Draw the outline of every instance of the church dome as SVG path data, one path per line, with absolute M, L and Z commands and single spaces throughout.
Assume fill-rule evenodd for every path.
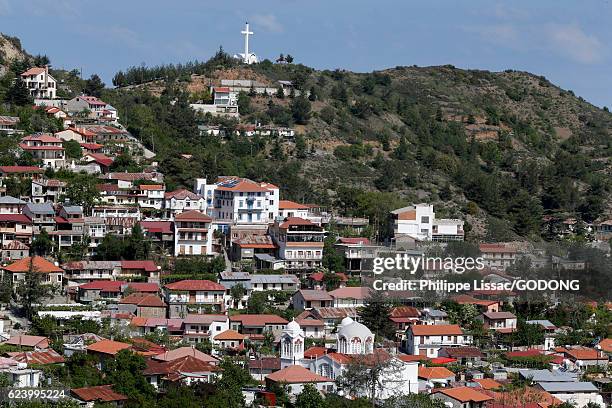
M 301 330 L 301 326 L 293 318 L 293 320 L 289 322 L 286 326 L 286 330 L 292 332 L 300 331 Z
M 369 338 L 373 338 L 372 332 L 364 325 L 362 323 L 356 322 L 349 318 L 345 318 L 342 322 L 339 330 L 338 331 L 338 336 L 343 336 L 349 340 L 356 337 L 364 341 Z M 350 319 L 351 321 L 346 324 L 343 324 L 345 319 Z
M 340 327 L 344 327 L 354 322 L 354 321 L 351 317 L 347 316 L 344 318 L 343 318 L 340 324 Z

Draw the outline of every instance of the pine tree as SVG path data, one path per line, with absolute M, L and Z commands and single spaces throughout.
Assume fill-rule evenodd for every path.
M 363 324 L 367 326 L 377 337 L 383 337 L 391 340 L 395 334 L 395 329 L 390 319 L 391 309 L 391 305 L 384 296 L 382 292 L 378 291 L 372 290 L 369 296 L 365 301 L 364 307 L 360 310 L 359 315 Z

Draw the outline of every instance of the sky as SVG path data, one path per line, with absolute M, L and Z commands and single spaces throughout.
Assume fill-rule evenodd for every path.
M 597 106 L 612 106 L 612 0 L 375 0 L 237 0 L 231 1 L 177 0 L 172 2 L 155 0 L 0 0 L 0 32 L 20 38 L 25 49 L 32 54 L 47 54 L 56 68 L 81 69 L 85 78 L 97 72 L 109 86 L 114 72 L 135 65 L 152 65 L 208 59 L 221 46 L 232 55 L 243 50 L 243 37 L 239 34 L 248 19 L 254 35 L 250 40 L 252 50 L 261 58 L 275 58 L 281 53 L 293 55 L 297 62 L 320 69 L 340 68 L 363 72 L 398 66 L 425 66 L 451 64 L 461 68 L 501 71 L 507 69 L 523 70 L 542 75 L 563 88 L 571 90 Z

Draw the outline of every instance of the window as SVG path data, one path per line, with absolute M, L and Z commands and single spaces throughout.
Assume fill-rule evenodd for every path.
M 421 219 L 421 223 L 429 223 L 429 216 L 422 216 Z

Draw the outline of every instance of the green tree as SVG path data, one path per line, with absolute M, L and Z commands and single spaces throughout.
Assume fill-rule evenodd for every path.
M 63 198 L 69 200 L 70 203 L 74 205 L 82 205 L 85 214 L 89 214 L 92 208 L 100 198 L 100 192 L 97 187 L 98 180 L 90 175 L 79 173 L 80 174 L 75 174 L 69 182 L 64 194 Z
M 245 295 L 246 294 L 246 290 L 244 286 L 243 285 L 239 283 L 231 287 L 230 292 L 230 293 L 233 303 L 234 308 L 237 308 L 239 303 Z
M 42 281 L 44 274 L 37 271 L 33 263 L 33 258 L 31 258 L 29 263 L 28 270 L 25 274 L 23 281 L 19 282 L 16 291 L 18 297 L 18 301 L 27 317 L 31 319 L 34 314 L 38 304 L 51 296 L 53 290 L 53 286 Z
M 251 100 L 249 96 L 246 92 L 240 91 L 237 98 L 238 109 L 240 114 L 243 115 L 247 115 L 251 113 L 252 113 Z
M 147 260 L 150 254 L 151 244 L 149 240 L 145 237 L 141 226 L 137 222 L 132 228 L 131 233 L 128 239 L 124 250 L 123 257 L 126 259 L 141 260 Z
M 333 272 L 342 272 L 345 270 L 344 263 L 344 258 L 334 247 L 335 242 L 336 238 L 333 234 L 329 234 L 324 241 L 322 265 L 326 268 Z
M 292 100 L 290 106 L 293 118 L 297 124 L 303 125 L 307 124 L 310 118 L 311 114 L 311 102 L 301 94 Z
M 296 398 L 294 406 L 296 408 L 321 408 L 325 407 L 325 402 L 322 396 L 315 386 L 311 384 L 307 384 L 303 387 L 302 391 Z
M 101 97 L 101 94 L 105 87 L 105 85 L 97 74 L 93 74 L 90 78 L 85 81 L 85 86 L 83 90 L 85 94 L 97 97 Z
M 25 82 L 17 79 L 7 90 L 4 98 L 6 103 L 7 103 L 19 106 L 25 106 L 33 104 L 33 99 L 30 94 L 26 86 Z
M 55 245 L 48 233 L 44 228 L 40 232 L 32 242 L 30 247 L 32 255 L 45 256 L 49 255 L 54 250 Z
M 66 157 L 69 158 L 75 159 L 79 159 L 83 156 L 82 151 L 82 149 L 79 143 L 75 140 L 69 140 L 62 143 L 65 150 Z
M 442 400 L 433 398 L 429 395 L 423 394 L 408 394 L 410 395 L 405 395 L 391 398 L 385 401 L 381 408 L 445 408 L 445 404 Z
M 146 378 L 142 375 L 142 371 L 146 368 L 146 361 L 143 357 L 128 350 L 120 350 L 113 359 L 107 359 L 104 361 L 103 372 L 107 383 L 114 384 L 113 388 L 118 392 L 127 396 L 132 401 L 142 407 L 152 406 L 155 393 L 153 386 L 147 382 Z
M 364 307 L 359 310 L 359 315 L 363 324 L 367 326 L 378 338 L 383 337 L 389 339 L 395 339 L 395 328 L 390 319 L 392 306 L 382 292 L 374 290 L 373 289 L 365 300 Z

